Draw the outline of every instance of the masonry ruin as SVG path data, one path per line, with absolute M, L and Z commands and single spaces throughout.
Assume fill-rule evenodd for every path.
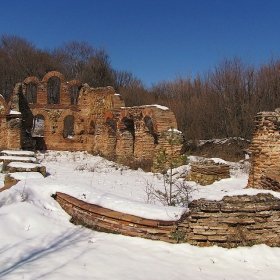
M 273 112 L 262 112 L 258 113 L 255 119 L 255 129 L 252 141 L 250 148 L 251 156 L 251 166 L 247 188 L 263 189 L 267 189 L 276 191 L 280 192 L 280 160 L 279 162 L 280 154 L 280 107 Z
M 133 161 L 137 163 L 152 161 L 155 153 L 161 147 L 168 148 L 168 144 L 163 134 L 168 132 L 171 127 L 177 130 L 177 123 L 174 114 L 166 107 L 155 105 L 131 107 L 126 107 L 120 95 L 116 93 L 112 87 L 93 88 L 76 80 L 67 81 L 63 75 L 55 70 L 46 74 L 41 81 L 35 76 L 26 78 L 23 82 L 16 85 L 10 102 L 6 103 L 4 98 L 0 95 L 0 149 L 47 150 L 56 150 L 87 151 L 95 155 L 100 155 L 121 162 Z
M 191 163 L 191 169 L 188 175 L 187 176 L 187 180 L 196 182 L 203 186 L 210 185 L 217 181 L 228 178 L 230 178 L 230 170 L 229 165 L 220 163 L 216 163 L 212 160 L 209 159 L 205 161 L 195 162 Z

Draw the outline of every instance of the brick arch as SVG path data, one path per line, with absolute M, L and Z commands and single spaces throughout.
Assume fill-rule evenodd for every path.
M 78 85 L 76 86 L 80 87 L 82 86 L 82 83 L 78 80 L 74 79 L 68 82 L 68 83 L 70 87 L 74 85 Z
M 51 128 L 56 131 L 54 132 L 63 135 L 64 131 L 64 122 L 66 117 L 68 116 L 72 116 L 74 119 L 74 130 L 75 132 L 76 117 L 74 113 L 71 109 L 66 109 L 57 117 L 56 121 L 54 121 L 50 122 L 50 125 L 55 126 Z
M 30 76 L 23 81 L 22 86 L 22 91 L 23 95 L 26 99 L 28 103 L 36 103 L 37 99 L 38 92 L 40 84 L 40 82 L 38 78 L 34 76 Z M 36 91 L 36 96 L 33 96 L 32 100 L 31 101 L 28 97 L 27 90 L 28 84 L 29 84 L 32 83 L 36 85 L 37 86 Z
M 1 94 L 0 96 L 0 114 L 9 114 L 9 109 L 8 105 L 5 100 L 3 96 Z
M 154 113 L 154 110 L 151 108 L 146 108 L 142 110 L 142 113 L 144 122 L 145 122 L 145 118 L 149 117 L 152 123 L 153 129 L 153 133 L 157 134 L 158 132 L 158 127 L 156 117 Z M 148 127 L 146 123 L 145 124 L 150 131 L 150 127 Z
M 23 82 L 24 85 L 29 84 L 31 82 L 32 82 L 38 85 L 40 84 L 40 82 L 38 78 L 34 76 L 29 76 L 31 77 L 26 78 Z
M 70 115 L 74 117 L 75 119 L 75 115 L 74 113 L 71 109 L 67 109 L 63 111 L 59 117 L 57 121 L 59 124 L 59 122 L 63 122 L 63 120 L 64 120 L 66 116 Z
M 120 129 L 124 129 L 126 128 L 122 121 L 125 118 L 133 120 L 133 116 L 127 111 L 129 110 L 123 109 L 121 112 L 121 113 L 117 121 L 117 128 Z
M 75 133 L 75 116 L 73 115 L 67 115 L 63 120 L 63 138 L 73 138 L 73 137 Z
M 111 113 L 113 112 L 109 110 L 105 112 L 104 121 L 105 124 L 108 119 L 113 119 L 114 117 L 113 113 Z
M 42 82 L 44 83 L 48 83 L 46 82 L 50 79 L 48 78 L 54 77 L 58 77 L 60 80 L 61 84 L 66 82 L 66 80 L 63 74 L 57 71 L 52 71 L 50 72 L 49 72 L 43 77 Z
M 68 99 L 69 98 L 71 99 L 67 102 L 70 103 L 72 105 L 77 105 L 78 103 L 80 92 L 82 85 L 82 83 L 78 80 L 74 79 L 69 82 L 65 83 L 67 84 L 68 95 Z
M 110 110 L 105 112 L 104 121 L 104 125 L 108 127 L 109 128 L 113 129 L 114 132 L 116 132 L 117 126 L 117 120 L 116 120 L 114 115 L 112 111 L 111 112 Z
M 33 116 L 40 115 L 42 115 L 44 117 L 45 121 L 48 120 L 49 120 L 48 113 L 42 110 L 38 109 L 34 108 L 36 109 L 32 109 L 32 112 Z

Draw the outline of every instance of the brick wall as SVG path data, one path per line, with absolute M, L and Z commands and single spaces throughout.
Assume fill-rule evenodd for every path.
M 251 168 L 247 188 L 267 189 L 271 189 L 275 191 L 280 191 L 280 188 L 278 179 L 280 172 L 280 110 L 279 108 L 272 112 L 262 112 L 258 113 L 255 119 L 255 129 L 250 149 L 252 155 Z
M 5 149 L 3 148 L 12 149 L 20 149 L 21 145 L 20 141 L 21 125 L 21 118 L 22 118 L 21 114 L 10 114 L 10 111 L 8 105 L 2 96 L 0 94 L 0 149 Z
M 76 80 L 66 81 L 63 75 L 55 70 L 46 74 L 41 81 L 35 77 L 29 77 L 15 86 L 13 95 L 9 104 L 10 108 L 22 112 L 22 126 L 20 131 L 9 131 L 14 135 L 9 139 L 16 139 L 17 145 L 23 149 L 54 150 L 66 150 L 79 151 L 83 150 L 115 160 L 126 163 L 127 160 L 138 162 L 152 160 L 155 152 L 161 146 L 168 146 L 161 135 L 171 127 L 177 129 L 177 123 L 174 115 L 169 109 L 152 105 L 148 106 L 126 107 L 120 96 L 110 87 L 93 88 Z M 59 98 L 57 104 L 48 104 L 48 83 L 51 78 L 60 79 Z M 77 102 L 73 102 L 72 89 L 73 85 L 79 89 Z M 40 129 L 34 129 L 34 125 L 40 122 Z M 181 151 L 181 145 L 179 145 L 177 151 Z M 31 92 L 35 88 L 37 92 Z M 72 120 L 71 125 L 66 126 Z M 3 121 L 0 125 L 4 126 Z
M 105 232 L 125 234 L 124 235 L 141 237 L 156 240 L 160 240 L 172 242 L 173 239 L 171 233 L 175 229 L 176 225 L 173 221 L 163 221 L 146 219 L 139 217 L 115 211 L 91 204 L 82 201 L 63 193 L 57 192 L 54 197 L 64 210 L 72 217 L 71 221 L 76 224 L 80 224 L 93 229 Z
M 177 222 L 167 221 L 151 220 L 110 210 L 99 206 L 87 203 L 65 194 L 57 192 L 54 197 L 61 206 L 68 214 L 72 216 L 72 222 L 97 230 L 106 232 L 117 233 L 173 243 L 187 243 L 199 246 L 209 246 L 216 245 L 228 248 L 233 248 L 239 246 L 251 246 L 257 244 L 265 244 L 269 246 L 280 246 L 280 241 L 279 237 L 280 229 L 280 200 L 269 194 L 259 194 L 255 196 L 241 196 L 225 197 L 220 201 L 209 201 L 202 199 L 192 202 L 189 206 L 189 212 Z

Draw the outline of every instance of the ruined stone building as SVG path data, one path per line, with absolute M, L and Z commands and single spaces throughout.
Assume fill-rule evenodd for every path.
M 268 189 L 276 191 L 280 191 L 280 107 L 273 112 L 262 112 L 258 113 L 255 119 L 255 129 L 252 141 L 250 148 L 251 156 L 251 167 L 248 184 L 248 188 L 264 189 Z
M 120 95 L 116 93 L 112 87 L 93 88 L 76 80 L 66 81 L 64 76 L 55 70 L 46 74 L 41 81 L 34 76 L 26 78 L 23 82 L 16 85 L 10 102 L 6 103 L 4 98 L 0 95 L 0 149 L 49 150 L 59 150 L 86 151 L 119 161 L 131 159 L 135 161 L 151 160 L 156 150 L 163 146 L 169 146 L 162 134 L 167 132 L 171 127 L 177 130 L 177 123 L 174 115 L 168 108 L 156 105 L 132 107 L 126 107 Z

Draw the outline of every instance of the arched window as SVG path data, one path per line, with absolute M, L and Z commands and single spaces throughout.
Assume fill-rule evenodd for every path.
M 118 139 L 116 149 L 116 154 L 122 157 L 123 157 L 123 155 L 128 158 L 134 154 L 135 136 L 134 122 L 133 119 L 130 119 L 124 116 L 121 120 L 122 126 L 120 130 L 119 131 Z
M 60 80 L 58 77 L 54 76 L 48 79 L 47 86 L 47 100 L 48 104 L 59 104 L 60 102 Z
M 155 132 L 154 129 L 154 125 L 152 120 L 151 117 L 147 116 L 144 117 L 144 122 L 149 131 L 149 132 L 154 138 L 154 144 L 158 144 L 158 136 Z
M 33 120 L 33 124 L 32 131 L 31 133 L 32 137 L 44 137 L 44 116 L 40 114 L 39 114 L 35 116 Z
M 122 118 L 121 122 L 124 124 L 126 128 L 124 129 L 126 130 L 133 136 L 133 140 L 135 137 L 134 122 L 133 120 L 126 117 L 125 117 L 123 118 Z
M 66 138 L 70 139 L 73 138 L 74 134 L 74 117 L 71 115 L 69 115 L 65 117 L 64 122 L 63 137 Z
M 26 85 L 26 95 L 27 103 L 36 103 L 37 101 L 37 84 L 33 82 L 31 82 Z
M 77 85 L 73 85 L 71 88 L 71 104 L 73 105 L 77 105 L 78 103 L 79 91 L 79 87 Z

